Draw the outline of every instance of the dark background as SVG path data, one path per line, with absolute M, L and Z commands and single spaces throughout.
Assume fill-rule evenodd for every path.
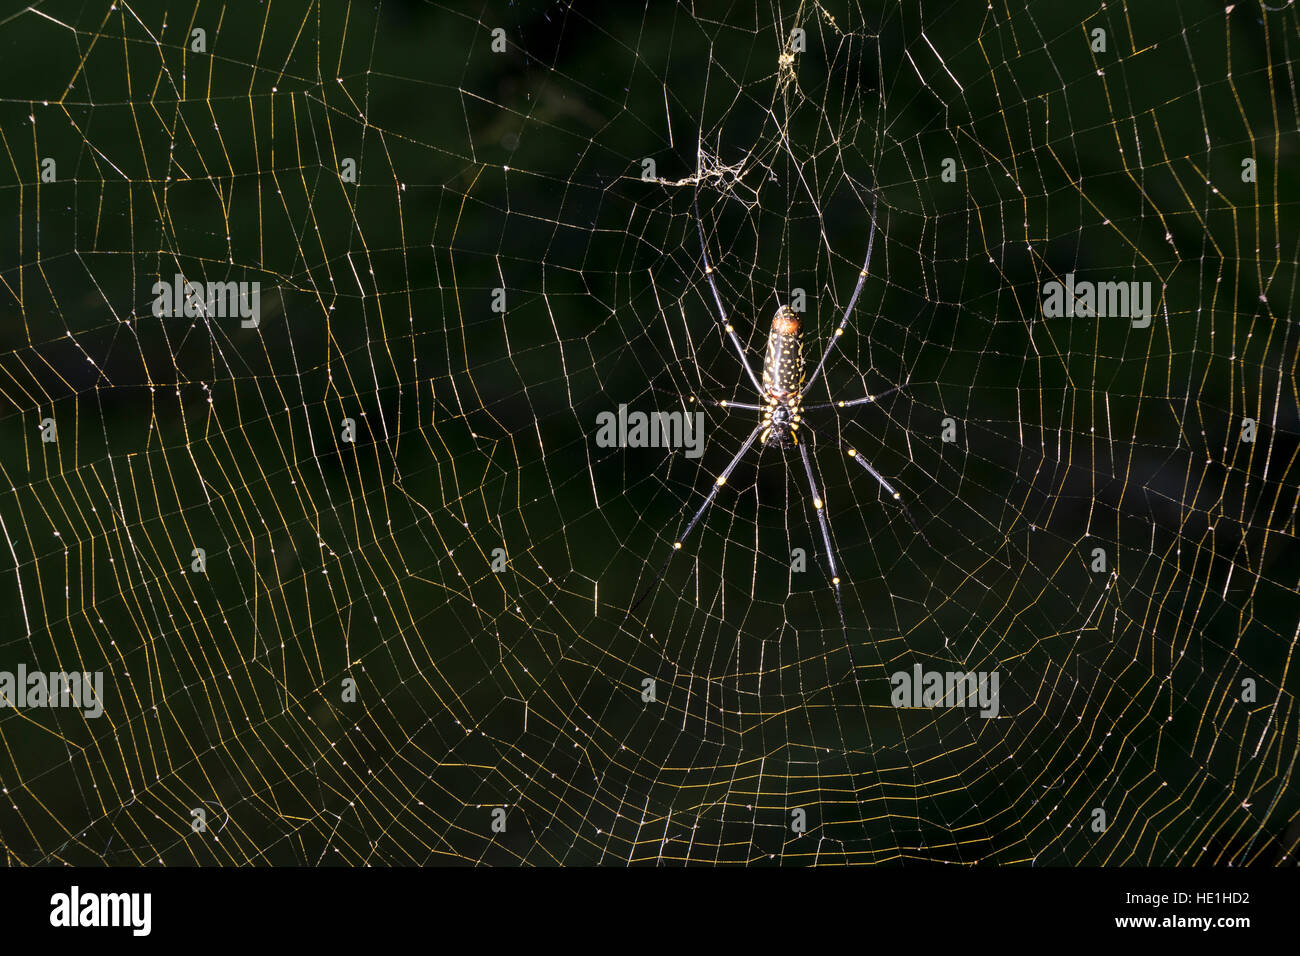
M 64 710 L 0 711 L 0 839 L 11 863 L 363 863 L 944 862 L 1270 865 L 1295 860 L 1296 596 L 1296 12 L 1243 4 L 1111 4 L 1094 8 L 861 5 L 354 4 L 92 5 L 79 0 L 0 17 L 0 514 L 11 549 L 0 562 L 7 609 L 0 666 L 105 671 L 106 716 L 94 722 Z M 753 421 L 709 406 L 705 456 L 595 447 L 595 415 L 624 403 L 645 410 L 753 397 L 711 309 L 689 186 L 700 148 L 736 173 L 703 177 L 698 200 L 722 295 L 753 358 L 777 303 L 806 288 L 809 352 L 819 352 L 853 293 L 875 195 L 879 230 L 868 282 L 815 401 L 904 387 L 875 406 L 810 420 L 845 591 L 842 630 L 797 458 L 770 449 L 748 456 L 646 602 L 626 615 Z M 1041 286 L 1070 272 L 1093 281 L 1152 281 L 1158 310 L 1148 330 L 1119 319 L 1043 319 Z M 999 671 L 1002 716 L 890 707 L 887 675 L 912 668 Z M 179 272 L 194 280 L 262 282 L 262 323 L 152 317 L 150 285 Z M 902 491 L 919 531 L 833 448 L 837 438 L 859 449 Z M 795 25 L 808 41 L 786 74 L 777 59 Z M 189 573 L 192 547 L 207 549 L 207 575 Z M 789 572 L 793 547 L 808 550 L 809 571 Z M 44 417 L 58 421 L 58 444 L 39 441 Z M 338 440 L 343 417 L 359 423 L 355 445 Z M 343 157 L 357 160 L 358 183 L 339 181 Z M 45 156 L 57 159 L 57 182 L 38 182 Z M 207 30 L 207 53 L 188 49 L 193 27 Z M 505 316 L 490 310 L 493 288 L 508 290 Z M 807 811 L 807 833 L 791 833 L 791 810 Z

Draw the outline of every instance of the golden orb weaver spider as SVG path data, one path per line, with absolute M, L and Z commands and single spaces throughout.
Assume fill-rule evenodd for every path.
M 761 380 L 755 374 L 730 319 L 714 277 L 699 209 L 699 188 L 697 179 L 694 197 L 695 216 L 705 274 L 723 327 L 763 404 L 722 401 L 714 403 L 720 408 L 762 412 L 763 417 L 722 472 L 716 478 L 705 499 L 676 540 L 651 584 L 644 590 L 627 611 L 629 617 L 662 580 L 672 557 L 716 498 L 737 464 L 753 445 L 773 443 L 782 448 L 798 447 L 821 531 L 841 625 L 846 627 L 841 592 L 841 580 L 832 544 L 829 521 L 805 443 L 799 441 L 799 429 L 812 430 L 803 419 L 803 411 L 848 407 L 871 403 L 904 387 L 898 386 L 880 394 L 815 405 L 803 405 L 803 399 L 816 382 L 837 341 L 842 337 L 867 280 L 876 229 L 877 194 L 873 194 L 870 229 L 864 261 L 847 307 L 810 378 L 805 379 L 802 324 L 797 314 L 787 306 L 779 306 L 769 331 Z M 914 528 L 921 533 L 894 486 L 854 448 L 846 448 L 837 440 L 836 445 L 873 477 L 901 508 Z

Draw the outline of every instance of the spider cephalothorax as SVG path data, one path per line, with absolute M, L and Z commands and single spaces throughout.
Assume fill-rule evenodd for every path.
M 762 374 L 762 386 L 767 405 L 761 437 L 763 444 L 773 440 L 782 447 L 798 443 L 797 431 L 800 423 L 800 400 L 804 382 L 804 365 L 802 351 L 801 328 L 799 317 L 787 306 L 781 306 L 772 320 Z

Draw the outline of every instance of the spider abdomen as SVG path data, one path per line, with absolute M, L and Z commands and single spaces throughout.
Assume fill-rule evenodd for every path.
M 798 395 L 802 387 L 804 376 L 800 319 L 789 307 L 783 306 L 777 312 L 772 322 L 763 369 L 762 382 L 768 398 L 773 398 L 780 402 L 790 402 Z
M 782 445 L 794 440 L 799 421 L 799 400 L 804 380 L 804 370 L 800 318 L 788 307 L 782 306 L 774 316 L 769 334 L 762 376 L 762 384 L 768 406 L 762 438 L 763 443 L 773 439 Z

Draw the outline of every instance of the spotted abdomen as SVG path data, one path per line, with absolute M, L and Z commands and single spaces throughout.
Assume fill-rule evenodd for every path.
M 801 327 L 799 318 L 789 307 L 783 306 L 777 311 L 772 322 L 762 374 L 762 383 L 768 397 L 784 403 L 792 401 L 800 392 L 804 378 L 804 367 L 801 343 Z

